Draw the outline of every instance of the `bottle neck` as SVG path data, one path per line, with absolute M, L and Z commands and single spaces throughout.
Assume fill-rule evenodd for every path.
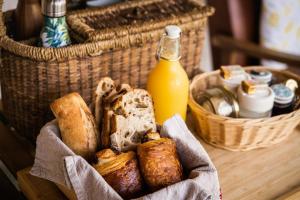
M 171 38 L 165 35 L 161 38 L 161 39 L 158 50 L 157 55 L 159 59 L 162 59 L 170 61 L 178 61 L 180 58 L 180 38 Z
M 67 25 L 65 16 L 57 17 L 52 17 L 44 15 L 44 25 L 47 26 L 53 26 L 57 27 L 55 26 Z

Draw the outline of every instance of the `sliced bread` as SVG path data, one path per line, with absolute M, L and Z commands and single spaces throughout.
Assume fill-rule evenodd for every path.
M 116 87 L 115 83 L 112 79 L 108 77 L 105 77 L 101 79 L 98 84 L 95 93 L 94 101 L 95 107 L 95 111 L 94 116 L 95 114 L 96 123 L 99 130 L 100 132 L 102 127 L 102 122 L 104 114 L 104 108 L 103 104 L 104 102 L 104 98 L 109 95 L 112 91 L 114 91 Z
M 110 145 L 111 122 L 111 120 L 113 115 L 113 111 L 111 109 L 112 106 L 115 101 L 120 97 L 132 89 L 131 88 L 128 84 L 122 84 L 118 86 L 117 87 L 117 88 L 112 90 L 107 96 L 103 98 L 103 116 L 101 134 L 100 133 L 101 141 L 101 148 L 108 148 Z
M 113 114 L 112 115 L 110 129 L 111 127 L 111 131 L 110 140 L 112 148 L 113 148 L 119 151 L 126 151 L 130 150 L 135 149 L 137 144 L 141 143 L 143 136 L 148 132 L 156 132 L 156 125 L 154 115 L 153 104 L 152 99 L 150 95 L 146 90 L 140 89 L 134 89 L 119 97 L 115 102 L 112 107 Z

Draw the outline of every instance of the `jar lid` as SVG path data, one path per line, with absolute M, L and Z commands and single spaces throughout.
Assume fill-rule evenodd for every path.
M 289 103 L 293 100 L 295 94 L 294 93 L 292 90 L 283 84 L 274 84 L 276 85 L 272 85 L 271 87 L 275 94 L 275 102 L 280 104 L 284 104 Z
M 45 16 L 52 17 L 61 17 L 66 15 L 66 0 L 42 0 L 42 12 Z
M 261 82 L 259 81 L 266 83 L 271 81 L 272 79 L 272 73 L 268 71 L 261 71 L 251 70 L 250 73 L 250 75 L 252 79 Z
M 231 91 L 226 89 L 225 87 L 221 87 L 221 89 L 226 95 L 226 99 L 229 101 L 233 108 L 233 113 L 232 111 L 231 117 L 233 117 L 237 118 L 239 115 L 240 108 L 237 100 L 235 96 Z
M 198 103 L 204 107 L 207 110 L 219 115 L 223 116 L 238 117 L 239 111 L 239 106 L 233 94 L 229 91 L 222 87 L 217 86 L 217 87 L 212 88 L 207 90 L 203 93 L 199 99 Z

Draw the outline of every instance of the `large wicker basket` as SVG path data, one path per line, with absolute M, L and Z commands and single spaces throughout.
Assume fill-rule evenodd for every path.
M 148 72 L 154 67 L 156 62 L 155 55 L 160 35 L 163 29 L 159 29 L 154 25 L 155 29 L 140 32 L 138 26 L 135 33 L 130 35 L 123 35 L 123 37 L 107 38 L 100 41 L 74 45 L 62 48 L 44 48 L 31 46 L 26 43 L 16 42 L 7 35 L 5 26 L 3 13 L 0 11 L 0 42 L 2 63 L 0 69 L 1 87 L 2 91 L 4 114 L 20 134 L 34 141 L 42 125 L 51 119 L 52 115 L 49 109 L 49 103 L 61 96 L 72 91 L 76 91 L 80 93 L 89 105 L 92 101 L 93 93 L 98 81 L 101 77 L 108 76 L 119 82 L 128 83 L 137 87 L 143 87 L 146 82 Z M 193 18 L 193 14 L 185 21 L 180 21 L 178 25 L 185 24 L 182 40 L 182 63 L 191 77 L 199 66 L 202 45 L 204 37 L 204 29 L 208 16 L 213 13 L 213 9 L 209 7 L 205 7 L 202 9 L 198 10 L 198 15 L 203 17 Z M 114 24 L 123 19 L 118 17 L 118 12 L 111 12 L 109 16 L 115 19 Z M 104 10 L 118 10 L 118 5 L 104 8 Z M 178 4 L 177 8 L 184 11 L 183 4 Z M 122 5 L 130 5 L 133 1 L 129 1 Z M 117 30 L 126 32 L 126 27 Z M 141 2 L 138 7 L 143 8 L 143 4 Z M 1 8 L 4 0 L 0 0 Z M 162 13 L 157 11 L 156 16 Z M 105 30 L 109 33 L 109 28 Z
M 96 8 L 74 11 L 68 15 L 67 20 L 72 30 L 72 36 L 80 42 L 99 41 L 116 38 L 123 38 L 127 43 L 129 35 L 129 42 L 132 44 L 140 43 L 140 41 L 147 40 L 154 38 L 156 40 L 160 38 L 165 26 L 172 24 L 179 25 L 184 32 L 197 29 L 202 29 L 205 22 L 206 17 L 212 14 L 213 11 L 211 7 L 203 6 L 199 0 L 170 0 L 166 1 L 162 0 L 146 0 L 140 1 L 124 2 L 108 8 Z
M 287 138 L 293 131 L 300 121 L 300 109 L 291 113 L 281 115 L 269 118 L 253 119 L 248 119 L 223 117 L 212 113 L 206 110 L 196 102 L 197 96 L 206 89 L 215 86 L 219 84 L 218 77 L 219 71 L 215 71 L 198 75 L 194 78 L 190 86 L 190 94 L 189 105 L 191 109 L 195 127 L 200 137 L 207 142 L 217 147 L 218 147 L 233 151 L 244 151 L 269 146 L 280 142 Z M 287 71 L 276 71 L 271 69 L 267 69 L 271 71 L 278 81 L 283 81 L 289 78 L 292 78 L 296 80 L 300 83 L 300 77 Z M 265 70 L 268 68 L 260 67 L 250 67 L 246 70 L 254 69 L 259 70 Z

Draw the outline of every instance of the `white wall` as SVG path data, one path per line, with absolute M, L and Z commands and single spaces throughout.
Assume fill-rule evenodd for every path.
M 5 10 L 9 10 L 15 8 L 18 1 L 19 0 L 4 0 L 4 4 L 3 8 L 4 12 Z

